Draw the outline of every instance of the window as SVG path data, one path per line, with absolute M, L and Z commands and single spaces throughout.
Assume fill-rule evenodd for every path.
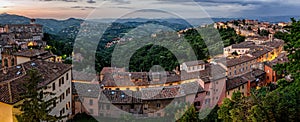
M 206 94 L 208 97 L 210 95 L 210 91 L 207 91 Z
M 54 100 L 53 103 L 53 107 L 56 107 L 56 100 Z
M 62 77 L 62 84 L 64 84 L 64 77 Z
M 244 89 L 244 85 L 242 85 L 242 89 Z
M 13 57 L 11 60 L 11 66 L 12 66 L 16 65 L 13 63 L 15 62 Z
M 227 94 L 228 95 L 231 93 L 228 91 Z
M 65 97 L 63 92 L 61 96 L 60 94 L 60 101 L 61 103 L 64 99 Z
M 159 108 L 160 108 L 161 104 L 160 106 L 160 103 L 157 103 L 156 107 Z
M 59 82 L 59 87 L 60 87 L 62 83 L 62 79 L 60 77 Z
M 106 106 L 106 110 L 110 110 L 110 105 L 108 103 Z
M 89 105 L 93 105 L 93 100 L 91 98 L 89 101 Z
M 67 97 L 70 93 L 70 89 L 69 87 L 66 91 L 66 95 Z
M 7 67 L 8 67 L 8 60 L 6 59 L 4 59 L 4 66 Z
M 148 104 L 145 104 L 144 106 L 144 110 L 147 110 L 148 108 Z
M 60 112 L 60 116 L 62 116 L 65 112 L 65 108 L 63 108 Z
M 69 73 L 67 73 L 66 76 L 66 80 L 69 80 Z
M 53 83 L 52 84 L 52 91 L 53 91 L 57 88 L 54 86 L 56 86 L 55 82 Z
M 90 114 L 94 114 L 94 113 L 93 109 L 90 109 L 89 112 Z
M 118 88 L 116 88 L 116 90 L 121 90 Z
M 194 103 L 194 106 L 201 106 L 201 102 L 199 101 L 198 101 Z
M 70 103 L 69 101 L 66 105 L 66 110 L 69 110 L 70 108 Z
M 205 100 L 205 104 L 209 104 L 210 102 L 210 98 L 206 99 Z

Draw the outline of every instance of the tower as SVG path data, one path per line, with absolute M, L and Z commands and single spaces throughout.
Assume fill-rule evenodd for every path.
M 273 34 L 269 34 L 269 41 L 273 41 L 274 37 L 274 35 Z

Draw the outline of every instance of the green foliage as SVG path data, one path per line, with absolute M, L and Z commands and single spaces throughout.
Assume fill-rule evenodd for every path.
M 218 122 L 222 120 L 218 119 L 218 113 L 219 107 L 217 105 L 212 109 L 210 109 L 204 110 L 204 115 L 205 115 L 207 116 L 202 117 L 201 116 L 203 111 L 200 111 L 199 114 L 200 118 L 199 116 L 200 120 L 200 122 Z M 205 112 L 209 112 L 209 114 L 207 115 L 205 113 Z
M 241 36 L 237 34 L 236 33 L 234 29 L 232 28 L 228 28 L 226 29 L 221 29 L 219 30 L 221 38 L 222 38 L 224 45 L 224 47 L 230 46 L 230 45 L 239 43 L 245 41 L 245 37 Z
M 85 113 L 79 113 L 81 114 L 76 114 L 72 119 L 67 121 L 68 122 L 98 122 L 94 117 L 89 115 Z
M 59 56 L 64 56 L 62 55 L 70 56 L 71 56 L 71 55 L 73 51 L 73 46 L 74 42 L 73 40 L 69 38 L 65 38 L 55 35 L 53 35 L 45 33 L 44 35 L 44 39 L 42 39 L 48 43 L 46 44 L 50 46 L 50 49 L 47 50 L 50 50 L 55 54 Z
M 277 31 L 274 35 L 274 37 L 278 39 L 283 39 L 284 41 L 288 33 L 284 33 L 284 32 Z
M 181 122 L 196 122 L 200 121 L 198 117 L 198 112 L 197 114 L 196 110 L 194 106 L 190 106 L 181 117 L 179 120 L 176 121 Z
M 171 71 L 177 66 L 179 66 L 179 64 L 175 56 L 167 49 L 166 48 L 154 45 L 148 45 L 144 47 L 136 51 L 136 52 L 131 58 L 130 62 L 129 66 L 130 65 L 129 69 L 132 71 L 149 71 L 154 65 L 158 65 L 162 66 L 165 70 L 170 71 Z
M 259 35 L 262 36 L 267 36 L 271 33 L 267 30 L 263 30 L 265 29 L 261 30 L 260 31 Z
M 53 108 L 53 103 L 56 102 L 56 97 L 49 97 L 48 101 L 44 100 L 45 96 L 50 96 L 54 95 L 53 93 L 49 92 L 45 92 L 41 89 L 47 89 L 47 87 L 41 87 L 43 88 L 38 87 L 39 82 L 43 79 L 42 78 L 38 73 L 36 70 L 32 70 L 28 71 L 29 78 L 25 79 L 26 83 L 24 84 L 26 92 L 26 93 L 21 96 L 23 100 L 21 104 L 14 107 L 21 109 L 22 113 L 21 114 L 16 116 L 18 121 L 21 122 L 34 122 L 47 121 L 52 122 L 57 121 L 63 117 L 57 117 L 49 114 Z

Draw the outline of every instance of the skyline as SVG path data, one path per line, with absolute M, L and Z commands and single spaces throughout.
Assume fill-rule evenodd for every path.
M 227 17 L 245 17 L 274 16 L 299 15 L 297 12 L 300 5 L 300 1 L 286 0 L 221 0 L 149 0 L 145 1 L 131 0 L 0 0 L 0 13 L 4 13 L 21 15 L 33 18 L 53 18 L 57 19 L 78 18 L 84 19 L 85 18 L 93 18 L 97 19 L 102 18 L 118 18 L 122 16 L 133 18 L 163 18 L 161 17 L 171 18 L 175 16 L 183 16 L 183 18 L 203 18 L 212 17 L 216 18 Z

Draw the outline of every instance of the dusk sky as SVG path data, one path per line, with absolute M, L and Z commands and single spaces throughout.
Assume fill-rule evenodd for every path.
M 5 13 L 23 15 L 28 17 L 37 18 L 49 18 L 64 19 L 72 17 L 77 18 L 85 18 L 91 14 L 93 14 L 92 18 L 116 18 L 132 12 L 137 10 L 146 9 L 166 11 L 190 18 L 215 17 L 245 17 L 268 16 L 297 15 L 299 15 L 300 5 L 300 0 L 194 0 L 196 1 L 188 0 L 0 0 L 0 13 Z M 148 13 L 147 11 L 127 17 L 144 17 L 153 18 L 160 17 L 159 15 Z M 163 17 L 168 17 L 167 15 L 163 15 Z

